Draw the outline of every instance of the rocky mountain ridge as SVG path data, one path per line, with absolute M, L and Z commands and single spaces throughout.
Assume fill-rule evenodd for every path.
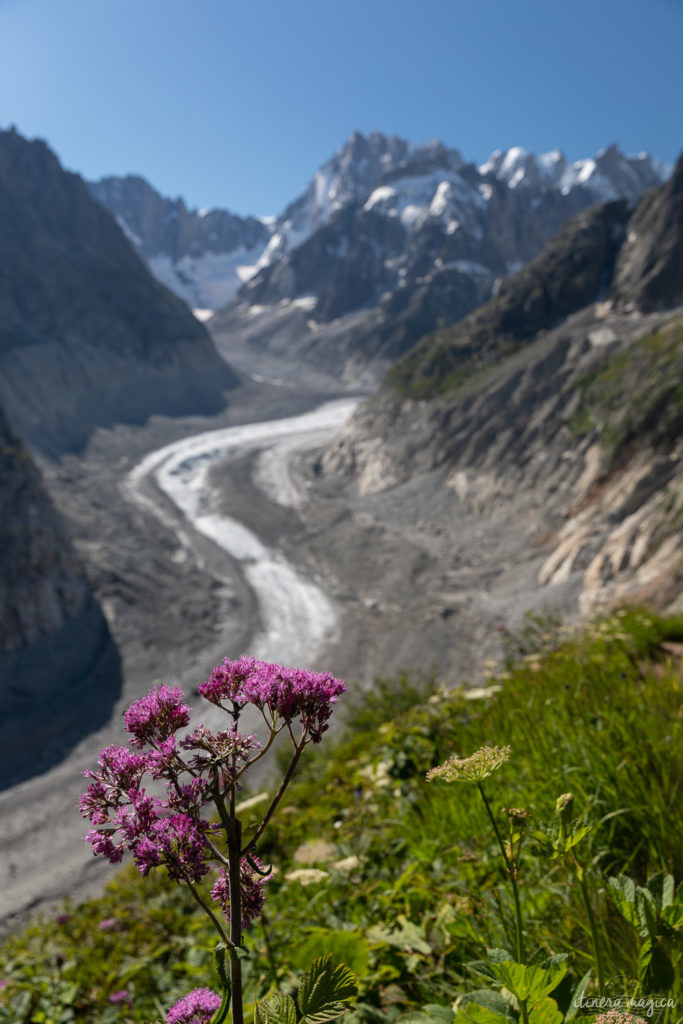
M 375 382 L 381 372 L 430 330 L 456 322 L 494 295 L 502 281 L 534 257 L 570 217 L 600 200 L 623 198 L 633 204 L 645 190 L 659 183 L 667 170 L 646 156 L 624 157 L 614 145 L 593 159 L 569 164 L 559 152 L 537 157 L 518 148 L 496 155 L 479 168 L 464 162 L 460 154 L 437 143 L 416 147 L 375 134 L 367 139 L 357 134 L 318 173 L 306 192 L 276 221 L 267 252 L 232 304 L 211 318 L 211 331 L 224 355 L 245 370 L 266 358 L 286 376 L 292 364 L 302 364 L 353 385 Z
M 557 215 L 545 242 L 568 216 L 594 201 L 623 198 L 634 200 L 667 175 L 667 167 L 646 154 L 626 157 L 613 144 L 593 158 L 569 163 L 559 150 L 537 156 L 519 147 L 496 152 L 478 168 L 465 162 L 461 154 L 437 140 L 420 146 L 376 131 L 367 136 L 355 131 L 343 146 L 317 171 L 309 185 L 279 216 L 267 218 L 240 217 L 220 209 L 188 210 L 182 199 L 163 198 L 140 176 L 108 177 L 89 184 L 92 195 L 110 211 L 157 278 L 181 296 L 191 307 L 213 311 L 231 300 L 245 283 L 262 274 L 243 294 L 248 304 L 318 295 L 320 285 L 306 279 L 293 283 L 288 270 L 285 283 L 276 275 L 277 296 L 268 298 L 271 278 L 268 268 L 280 263 L 345 210 L 357 207 L 399 220 L 413 234 L 429 222 L 449 235 L 464 229 L 477 233 L 476 208 L 484 209 L 498 189 L 526 197 L 533 192 L 533 209 L 538 208 L 541 194 L 548 191 L 561 195 L 568 210 Z M 514 240 L 500 259 L 470 270 L 493 277 L 519 266 L 538 251 L 539 239 L 532 232 L 529 238 Z M 334 307 L 322 300 L 317 310 L 326 320 Z M 353 246 L 353 223 L 346 217 L 344 224 Z M 367 290 L 353 299 L 357 306 L 366 304 Z M 405 277 L 409 270 L 397 265 L 392 271 Z M 532 220 L 542 221 L 548 210 L 542 210 Z M 384 263 L 396 258 L 389 249 Z
M 91 196 L 80 176 L 63 171 L 53 153 L 42 141 L 27 141 L 14 131 L 0 132 L 0 263 L 4 269 L 0 283 L 0 402 L 13 428 L 29 446 L 52 455 L 82 447 L 94 428 L 117 422 L 143 422 L 154 413 L 186 413 L 216 410 L 225 405 L 224 392 L 237 383 L 235 375 L 217 354 L 211 340 L 183 302 L 156 282 L 111 217 Z
M 172 200 L 161 196 L 143 179 L 137 176 L 115 177 L 111 176 L 87 184 L 92 196 L 113 215 L 126 236 L 156 278 L 193 308 L 212 310 L 230 302 L 269 243 L 270 233 L 263 221 L 254 217 L 241 218 L 225 210 L 216 209 L 188 210 L 182 198 Z
M 435 479 L 455 525 L 469 514 L 503 522 L 526 515 L 530 527 L 525 543 L 545 554 L 536 579 L 552 604 L 553 588 L 573 582 L 580 592 L 579 606 L 583 615 L 626 597 L 680 610 L 683 579 L 683 406 L 680 381 L 683 377 L 683 159 L 669 182 L 646 194 L 630 215 L 625 203 L 610 203 L 585 212 L 572 221 L 535 261 L 504 285 L 497 297 L 458 324 L 427 337 L 389 373 L 381 390 L 362 406 L 323 457 L 320 471 L 351 483 L 360 494 L 389 494 L 413 481 Z

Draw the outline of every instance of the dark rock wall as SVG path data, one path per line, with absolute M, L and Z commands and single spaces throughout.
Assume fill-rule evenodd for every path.
M 188 210 L 182 199 L 170 200 L 159 195 L 144 179 L 134 176 L 121 177 L 107 177 L 95 182 L 88 183 L 88 188 L 95 199 L 115 216 L 123 219 L 139 244 L 139 252 L 146 258 L 162 252 L 174 260 L 187 256 L 200 256 L 207 252 L 230 252 L 241 247 L 250 249 L 258 245 L 266 245 L 269 235 L 267 227 L 255 217 L 242 218 L 224 210 L 215 209 L 200 213 L 195 210 Z
M 0 401 L 13 427 L 31 446 L 52 455 L 82 447 L 94 427 L 118 422 L 143 422 L 153 413 L 179 414 L 217 410 L 225 405 L 225 391 L 236 384 L 236 376 L 217 354 L 209 336 L 181 301 L 156 282 L 135 253 L 109 213 L 93 200 L 82 179 L 63 170 L 45 143 L 27 141 L 15 132 L 0 132 Z
M 107 720 L 121 689 L 120 660 L 102 612 L 91 592 L 82 567 L 71 546 L 60 519 L 44 489 L 39 472 L 0 412 L 0 657 L 0 789 L 47 768 L 78 739 Z

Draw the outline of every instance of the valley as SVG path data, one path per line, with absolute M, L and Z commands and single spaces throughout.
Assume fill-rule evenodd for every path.
M 122 657 L 123 689 L 108 723 L 75 744 L 58 765 L 0 793 L 2 886 L 1 918 L 5 927 L 15 927 L 26 915 L 69 895 L 79 898 L 98 890 L 112 869 L 95 859 L 83 841 L 84 826 L 76 811 L 84 767 L 94 764 L 100 746 L 125 742 L 121 712 L 152 685 L 180 683 L 196 704 L 196 686 L 219 660 L 244 653 L 332 671 L 346 678 L 356 695 L 377 676 L 403 668 L 427 671 L 432 661 L 448 684 L 485 678 L 487 660 L 500 655 L 496 625 L 518 622 L 524 608 L 543 605 L 535 579 L 543 552 L 527 542 L 540 522 L 521 515 L 503 530 L 500 518 L 485 519 L 474 510 L 456 513 L 457 498 L 432 473 L 383 495 L 362 496 L 319 472 L 320 456 L 358 400 L 245 380 L 222 416 L 175 419 L 156 417 L 145 427 L 120 426 L 96 431 L 83 454 L 40 463 L 49 488 L 66 521 Z M 575 583 L 554 589 L 553 606 L 575 607 Z
M 200 324 L 183 303 L 154 280 L 153 247 L 135 254 L 122 231 L 76 175 L 65 174 L 46 146 L 3 133 L 0 166 L 16 215 L 7 234 L 0 390 L 10 427 L 2 454 L 8 495 L 1 615 L 8 665 L 30 665 L 18 681 L 3 677 L 15 753 L 5 749 L 0 918 L 8 929 L 68 894 L 78 898 L 98 889 L 109 872 L 90 853 L 76 809 L 84 769 L 103 745 L 126 742 L 120 713 L 154 685 L 180 683 L 195 704 L 198 685 L 221 659 L 246 654 L 332 672 L 348 681 L 352 705 L 380 677 L 415 671 L 451 687 L 482 684 L 499 667 L 506 635 L 522 625 L 526 611 L 574 622 L 625 599 L 680 611 L 683 435 L 681 402 L 683 161 L 664 185 L 662 167 L 609 150 L 580 168 L 559 164 L 548 178 L 543 159 L 516 151 L 477 170 L 440 146 L 412 148 L 383 136 L 353 137 L 282 216 L 265 263 L 232 303 Z M 98 624 L 116 671 L 104 682 L 77 642 L 84 607 Z M 161 203 L 159 216 L 183 223 L 193 246 L 204 238 L 194 215 Z M 556 213 L 540 233 L 530 212 L 545 205 Z M 62 636 L 69 634 L 68 671 L 53 677 L 49 666 L 63 664 Z M 627 198 L 590 206 L 597 194 L 612 200 L 625 173 Z M 35 178 L 44 208 L 37 214 L 25 182 Z M 50 216 L 49 197 L 81 214 Z M 228 246 L 240 225 L 220 216 Z M 46 289 L 39 303 L 26 300 L 38 283 Z M 416 220 L 406 195 L 425 204 Z M 563 227 L 538 255 L 552 225 Z M 31 241 L 23 266 L 13 258 Z M 247 227 L 263 240 L 256 220 Z
M 314 584 L 274 555 L 260 559 L 262 582 L 250 575 L 252 550 L 241 553 L 248 566 L 245 574 L 233 550 L 207 537 L 202 525 L 173 514 L 168 499 L 148 473 L 175 453 L 182 465 L 189 449 L 197 450 L 196 435 L 210 427 L 213 452 L 217 435 L 227 449 L 236 445 L 266 447 L 292 437 L 299 446 L 310 431 L 315 444 L 328 440 L 348 406 L 331 403 L 332 414 L 303 412 L 319 406 L 325 395 L 298 394 L 247 382 L 225 416 L 182 421 L 159 419 L 144 428 L 119 427 L 98 432 L 82 456 L 65 456 L 60 463 L 43 462 L 43 474 L 63 512 L 122 657 L 123 689 L 108 723 L 78 742 L 74 736 L 69 753 L 54 767 L 0 793 L 0 813 L 3 823 L 0 851 L 3 890 L 0 919 L 9 926 L 44 903 L 71 895 L 78 897 L 99 888 L 107 874 L 83 842 L 84 826 L 77 812 L 83 769 L 94 762 L 102 745 L 127 742 L 121 715 L 131 701 L 159 682 L 180 683 L 196 704 L 196 687 L 222 657 L 248 652 L 301 662 L 316 660 L 318 643 L 334 624 L 335 614 L 327 599 L 323 581 Z M 268 487 L 282 490 L 282 463 L 277 459 L 270 473 L 265 461 L 260 472 Z M 272 416 L 270 423 L 248 426 L 253 416 Z M 266 554 L 255 534 L 250 534 L 250 544 Z

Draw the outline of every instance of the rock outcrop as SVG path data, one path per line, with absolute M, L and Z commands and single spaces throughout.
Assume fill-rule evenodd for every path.
M 270 233 L 266 225 L 255 217 L 243 218 L 221 209 L 189 210 L 181 198 L 173 200 L 161 196 L 142 178 L 134 176 L 104 178 L 88 185 L 93 197 L 113 214 L 132 245 L 159 281 L 178 295 L 193 309 L 215 309 L 229 302 L 241 287 L 250 266 L 256 263 L 267 245 Z
M 0 789 L 46 769 L 82 736 L 107 721 L 121 688 L 120 661 L 104 617 L 54 507 L 42 485 L 40 474 L 20 441 L 10 431 L 4 416 L 0 411 L 0 645 Z
M 179 414 L 218 410 L 225 405 L 225 391 L 236 384 L 236 376 L 219 356 L 205 331 L 182 302 L 154 280 L 110 215 L 92 199 L 84 182 L 76 175 L 65 172 L 43 141 L 27 141 L 14 131 L 0 132 L 0 381 L 0 401 L 13 428 L 32 447 L 52 455 L 81 448 L 94 428 L 117 422 L 144 422 L 152 413 Z

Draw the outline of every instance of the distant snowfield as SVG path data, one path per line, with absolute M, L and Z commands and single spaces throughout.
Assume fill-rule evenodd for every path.
M 196 256 L 185 255 L 175 263 L 168 254 L 159 253 L 146 260 L 150 270 L 159 281 L 180 297 L 193 309 L 214 311 L 233 299 L 243 284 L 257 272 L 257 262 L 262 253 L 262 247 L 250 250 L 242 248 L 222 253 L 206 252 Z M 128 229 L 127 233 L 129 237 L 133 234 Z
M 352 413 L 360 399 L 348 398 L 326 403 L 314 411 L 300 416 L 221 429 L 186 438 L 150 453 L 130 472 L 122 487 L 125 496 L 150 512 L 175 533 L 180 544 L 189 551 L 203 568 L 209 569 L 192 544 L 192 530 L 208 538 L 239 562 L 244 576 L 258 599 L 262 629 L 250 642 L 250 652 L 260 658 L 292 664 L 305 664 L 314 658 L 323 641 L 333 633 L 337 620 L 337 612 L 322 587 L 288 563 L 279 552 L 265 545 L 248 526 L 218 512 L 221 497 L 211 486 L 208 473 L 220 460 L 262 448 L 254 480 L 273 502 L 295 507 L 306 499 L 289 472 L 289 459 L 296 451 L 327 443 Z M 170 512 L 148 483 L 153 483 L 172 503 L 176 512 Z

